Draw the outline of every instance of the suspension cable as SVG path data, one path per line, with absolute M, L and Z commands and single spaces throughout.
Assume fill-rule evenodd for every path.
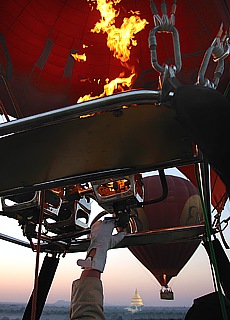
M 40 207 L 39 224 L 37 237 L 36 256 L 35 274 L 34 279 L 34 286 L 32 298 L 32 299 L 31 320 L 36 320 L 36 312 L 37 302 L 38 286 L 38 282 L 39 266 L 40 250 L 41 238 L 42 226 L 42 222 L 44 217 L 44 213 L 45 195 L 45 191 L 43 190 L 41 191 L 40 200 Z
M 207 241 L 209 246 L 211 260 L 215 273 L 216 282 L 218 291 L 217 289 L 221 310 L 223 318 L 223 320 L 228 320 L 228 318 L 225 305 L 221 287 L 220 282 L 220 277 L 217 262 L 213 245 L 211 237 L 211 230 L 208 216 L 203 196 L 203 191 L 201 185 L 201 177 L 200 179 L 201 173 L 199 164 L 195 164 L 196 172 L 196 176 L 198 188 L 201 196 L 202 208 L 203 208 L 205 224 L 207 237 Z M 213 278 L 214 282 L 215 284 L 215 280 Z
M 9 97 L 12 104 L 17 117 L 18 118 L 22 118 L 23 116 L 23 115 L 16 101 L 14 96 L 6 79 L 4 75 L 0 73 L 0 78 L 1 78 L 6 89 Z

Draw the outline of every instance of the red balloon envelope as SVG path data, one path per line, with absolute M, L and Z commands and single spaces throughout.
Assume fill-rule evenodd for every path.
M 94 97 L 102 93 L 107 79 L 111 80 L 117 77 L 123 72 L 125 76 L 130 76 L 126 65 L 121 63 L 107 47 L 107 33 L 92 33 L 91 31 L 100 19 L 100 13 L 96 8 L 95 1 L 79 0 L 51 0 L 47 1 L 37 0 L 12 0 L 0 2 L 0 109 L 3 104 L 8 114 L 17 117 L 23 117 L 36 114 L 70 105 L 75 104 L 80 96 L 91 93 Z M 199 68 L 205 52 L 210 46 L 219 29 L 222 22 L 226 31 L 229 26 L 230 16 L 229 3 L 225 0 L 195 0 L 187 1 L 178 1 L 176 12 L 175 25 L 179 33 L 182 61 L 182 68 L 178 75 L 178 79 L 183 83 L 192 84 L 196 82 Z M 149 0 L 123 0 L 114 7 L 120 13 L 116 19 L 116 26 L 121 26 L 123 19 L 139 11 L 140 19 L 146 19 L 148 23 L 143 30 L 135 34 L 136 46 L 132 46 L 130 58 L 128 65 L 134 67 L 136 73 L 132 87 L 138 89 L 158 89 L 158 73 L 152 68 L 148 43 L 149 32 L 154 26 L 153 18 Z M 171 35 L 166 33 L 157 34 L 157 53 L 159 64 L 174 64 L 174 55 Z M 220 180 L 217 187 L 215 178 L 212 182 L 212 203 L 220 212 L 225 202 L 225 187 Z M 225 92 L 229 81 L 229 58 L 225 58 L 225 71 L 220 80 L 218 90 Z M 216 66 L 211 60 L 206 76 L 211 80 Z M 70 55 L 74 53 L 86 56 L 86 60 L 76 60 Z M 154 0 L 161 16 L 161 0 Z M 186 174 L 193 182 L 194 176 L 192 168 Z M 165 1 L 170 6 L 174 1 Z
M 203 223 L 203 216 L 201 202 L 197 188 L 189 181 L 179 177 L 173 176 L 166 176 L 168 187 L 168 195 L 165 200 L 154 204 L 144 206 L 144 216 L 139 219 L 143 221 L 144 229 L 147 230 L 155 230 L 183 226 L 187 226 L 199 224 Z M 188 261 L 199 245 L 201 241 L 197 240 L 189 241 L 177 243 L 157 244 L 132 247 L 129 248 L 131 251 L 138 259 L 155 277 L 162 286 L 166 286 L 172 277 L 175 277 Z M 162 189 L 159 177 L 157 176 L 144 177 L 145 202 L 146 201 L 157 198 L 161 195 Z
M 111 80 L 119 76 L 121 72 L 127 73 L 127 67 L 116 59 L 107 46 L 107 33 L 92 33 L 91 31 L 100 19 L 100 14 L 96 7 L 95 1 L 79 0 L 51 0 L 47 1 L 37 0 L 11 0 L 0 2 L 0 97 L 9 114 L 22 117 L 35 114 L 69 105 L 75 104 L 80 96 L 91 93 L 95 96 L 101 94 L 107 78 Z M 197 74 L 204 54 L 212 42 L 217 33 L 222 22 L 226 31 L 229 21 L 229 6 L 225 0 L 192 0 L 190 1 L 178 1 L 175 25 L 179 32 L 180 36 L 182 59 L 182 69 L 178 75 L 179 79 L 184 83 L 195 83 L 197 79 Z M 140 18 L 149 21 L 144 29 L 136 34 L 137 45 L 132 47 L 129 65 L 135 67 L 136 77 L 132 88 L 141 88 L 158 89 L 158 74 L 151 66 L 148 38 L 150 30 L 154 27 L 153 17 L 149 0 L 123 0 L 114 7 L 120 13 L 116 19 L 116 26 L 120 27 L 125 17 L 129 17 L 135 12 L 140 12 Z M 157 34 L 157 53 L 160 64 L 166 63 L 170 65 L 174 63 L 174 57 L 171 34 Z M 71 53 L 85 54 L 87 60 L 74 60 Z M 220 86 L 224 91 L 228 77 L 227 71 L 220 80 L 225 82 Z M 160 7 L 162 0 L 155 0 L 160 16 L 162 16 Z M 166 1 L 170 7 L 173 1 Z M 167 8 L 169 16 L 171 8 Z M 211 76 L 214 70 L 211 66 Z

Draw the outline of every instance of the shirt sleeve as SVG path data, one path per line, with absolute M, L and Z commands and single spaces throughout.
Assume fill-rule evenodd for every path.
M 103 310 L 103 289 L 101 280 L 91 277 L 84 277 L 73 282 L 72 287 L 71 301 L 70 310 L 70 319 L 73 320 L 77 319 L 98 320 L 106 320 Z

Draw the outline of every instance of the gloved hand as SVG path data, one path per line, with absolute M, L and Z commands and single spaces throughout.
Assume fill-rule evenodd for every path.
M 86 260 L 80 259 L 76 263 L 83 268 L 91 268 L 103 272 L 105 266 L 107 255 L 107 251 L 112 248 L 124 238 L 126 232 L 120 232 L 115 235 L 111 235 L 115 226 L 115 220 L 107 220 L 101 221 L 101 220 L 94 223 L 91 229 L 91 242 L 87 252 Z M 90 257 L 90 252 L 95 249 L 95 253 L 93 257 Z

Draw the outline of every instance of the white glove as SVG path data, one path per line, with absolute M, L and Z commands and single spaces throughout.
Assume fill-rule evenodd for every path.
M 115 226 L 115 220 L 107 220 L 101 221 L 101 220 L 94 223 L 91 229 L 91 242 L 89 247 L 87 251 L 87 257 L 85 260 L 81 259 L 77 260 L 77 264 L 83 268 L 91 268 L 103 272 L 105 266 L 107 255 L 107 250 L 114 247 L 117 244 L 124 238 L 126 232 L 120 232 L 115 235 L 111 235 Z M 89 254 L 92 249 L 96 249 L 95 255 L 91 258 Z

